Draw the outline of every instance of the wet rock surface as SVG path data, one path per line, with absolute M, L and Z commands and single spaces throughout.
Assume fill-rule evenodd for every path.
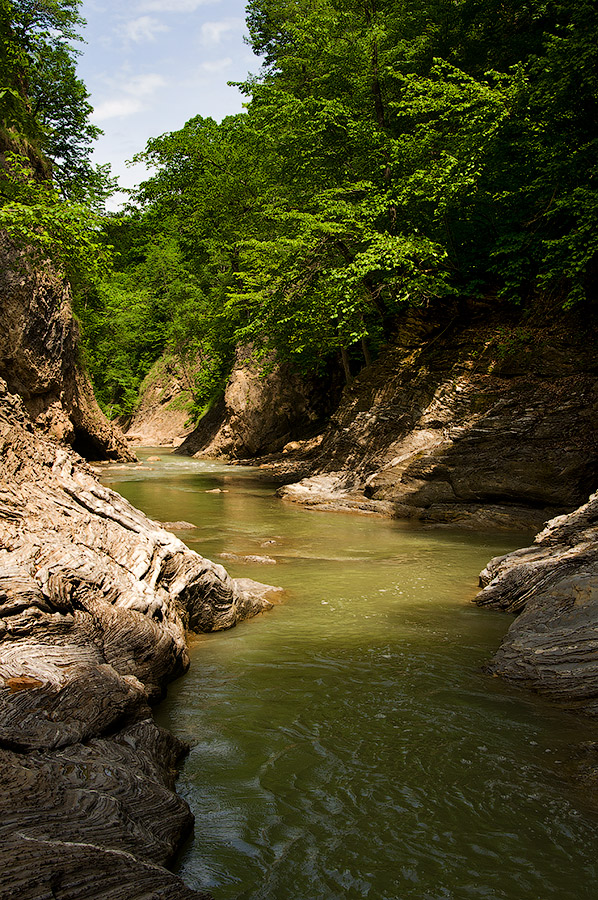
M 160 698 L 167 682 L 189 666 L 185 630 L 208 631 L 222 629 L 269 607 L 268 586 L 233 582 L 222 567 L 205 560 L 96 480 L 90 468 L 68 449 L 36 433 L 22 403 L 0 383 L 0 729 L 0 865 L 0 898 L 122 898 L 202 896 L 188 889 L 164 868 L 191 827 L 192 818 L 186 804 L 173 793 L 173 769 L 185 747 L 150 721 L 150 704 Z
M 487 667 L 490 673 L 537 692 L 567 708 L 591 715 L 598 715 L 598 494 L 593 494 L 589 501 L 571 514 L 553 518 L 540 533 L 532 545 L 505 556 L 493 559 L 479 576 L 483 589 L 476 597 L 477 605 L 503 610 L 517 614 L 498 651 Z

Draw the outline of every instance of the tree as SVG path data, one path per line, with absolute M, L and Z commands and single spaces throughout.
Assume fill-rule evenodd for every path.
M 80 0 L 0 0 L 0 39 L 2 43 L 0 110 L 1 139 L 6 148 L 26 153 L 40 176 L 47 176 L 49 170 L 63 197 L 99 203 L 112 188 L 106 167 L 94 168 L 90 160 L 92 143 L 102 131 L 88 121 L 92 112 L 87 90 L 76 74 L 77 42 L 81 40 L 78 29 L 85 23 L 79 12 Z
M 596 8 L 589 0 L 312 0 L 252 0 L 248 5 L 249 42 L 265 62 L 261 74 L 240 85 L 248 99 L 246 113 L 217 122 L 197 116 L 177 131 L 152 139 L 140 156 L 154 171 L 138 191 L 136 218 L 148 235 L 136 247 L 142 261 L 134 276 L 148 286 L 152 255 L 150 234 L 165 236 L 178 254 L 179 290 L 169 294 L 172 322 L 164 344 L 189 349 L 203 361 L 198 384 L 198 406 L 221 381 L 238 342 L 249 344 L 266 359 L 283 358 L 311 371 L 336 356 L 348 376 L 390 338 L 401 308 L 450 302 L 458 294 L 493 293 L 523 304 L 537 289 L 556 291 L 568 305 L 594 296 L 598 263 L 596 176 L 597 104 Z

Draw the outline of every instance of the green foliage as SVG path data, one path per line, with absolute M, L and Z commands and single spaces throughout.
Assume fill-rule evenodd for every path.
M 83 293 L 105 276 L 110 267 L 111 254 L 101 237 L 101 218 L 85 205 L 64 200 L 51 182 L 36 180 L 28 159 L 7 152 L 5 156 L 5 165 L 0 171 L 0 231 L 18 248 L 22 250 L 27 260 L 40 264 L 50 260 L 56 271 L 69 281 L 76 295 Z
M 121 276 L 139 296 L 135 316 L 149 316 L 160 337 L 141 353 L 128 346 L 133 385 L 162 346 L 198 365 L 193 409 L 196 416 L 221 388 L 238 343 L 249 345 L 266 361 L 275 355 L 309 371 L 352 356 L 354 369 L 389 338 L 401 308 L 445 303 L 458 294 L 483 292 L 523 304 L 539 289 L 559 294 L 564 306 L 595 299 L 598 268 L 598 54 L 598 10 L 588 0 L 252 0 L 246 5 L 250 44 L 263 60 L 263 71 L 240 85 L 247 98 L 246 113 L 217 122 L 196 115 L 179 130 L 152 139 L 139 157 L 153 170 L 121 224 L 108 222 L 107 232 L 119 247 Z M 120 375 L 108 393 L 122 409 L 129 403 Z M 107 342 L 100 368 L 107 373 L 120 354 Z M 102 303 L 119 319 L 108 293 Z
M 92 111 L 87 90 L 76 74 L 77 42 L 81 40 L 78 29 L 85 23 L 79 12 L 80 0 L 0 0 L 0 141 L 10 149 L 27 153 L 34 168 L 47 177 L 49 168 L 62 195 L 76 201 L 99 205 L 113 189 L 106 167 L 93 167 L 90 161 L 92 143 L 102 131 L 88 121 Z
M 96 293 L 79 312 L 85 335 L 85 356 L 99 401 L 109 416 L 129 414 L 134 410 L 141 382 L 164 347 L 166 328 L 165 317 L 156 300 L 147 290 L 141 289 L 129 275 L 118 273 L 98 287 Z

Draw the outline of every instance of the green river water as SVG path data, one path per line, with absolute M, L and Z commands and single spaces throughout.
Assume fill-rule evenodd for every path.
M 597 738 L 596 727 L 482 674 L 480 668 L 499 644 L 511 618 L 472 606 L 479 571 L 491 557 L 529 542 L 529 537 L 418 528 L 390 520 L 305 510 L 275 499 L 273 487 L 257 480 L 252 470 L 181 458 L 159 450 L 146 450 L 139 456 L 161 455 L 161 462 L 105 469 L 104 480 L 154 519 L 192 521 L 198 528 L 178 534 L 193 549 L 221 563 L 220 553 L 268 555 L 277 565 L 225 563 L 230 573 L 285 587 L 284 600 L 271 611 L 224 633 L 192 638 L 190 672 L 170 686 L 168 697 L 157 710 L 157 720 L 192 745 L 177 785 L 196 816 L 195 832 L 176 869 L 193 888 L 209 890 L 217 900 L 594 900 L 598 895 L 598 814 L 569 780 L 571 745 Z

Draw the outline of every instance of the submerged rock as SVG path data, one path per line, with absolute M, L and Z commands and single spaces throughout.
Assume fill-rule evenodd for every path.
M 531 546 L 492 560 L 479 576 L 482 590 L 474 600 L 478 605 L 505 610 L 517 614 L 498 651 L 487 668 L 489 672 L 537 692 L 569 709 L 574 709 L 589 715 L 598 715 L 598 492 L 585 504 L 571 514 L 557 517 L 550 521 Z
M 0 380 L 0 736 L 0 856 L 3 874 L 0 897 L 122 898 L 198 896 L 163 868 L 190 829 L 191 815 L 185 803 L 173 794 L 172 768 L 183 747 L 149 721 L 149 704 L 160 698 L 167 682 L 189 666 L 185 630 L 210 631 L 226 628 L 269 607 L 267 586 L 240 586 L 220 567 L 201 557 L 96 480 L 91 469 L 70 451 L 36 433 L 21 402 Z

